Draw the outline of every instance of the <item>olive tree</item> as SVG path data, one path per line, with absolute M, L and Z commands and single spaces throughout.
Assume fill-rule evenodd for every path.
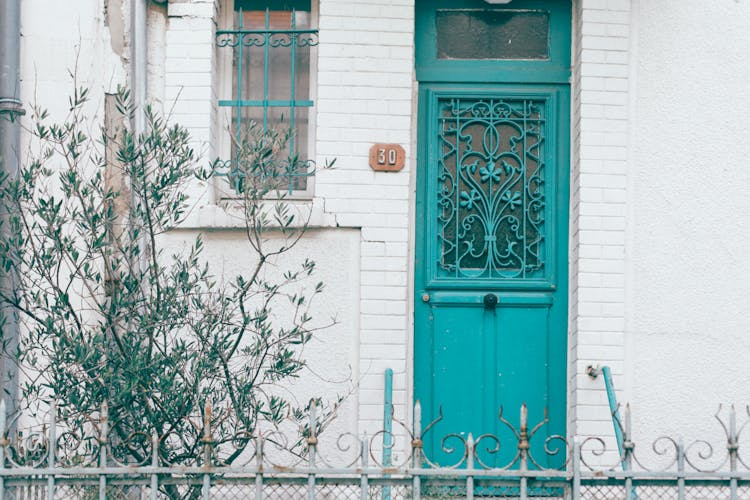
M 165 248 L 164 235 L 180 226 L 188 214 L 187 184 L 219 174 L 222 163 L 200 168 L 186 128 L 170 124 L 152 109 L 146 109 L 145 130 L 137 136 L 125 127 L 88 133 L 89 121 L 84 110 L 90 92 L 80 87 L 70 99 L 69 115 L 60 123 L 52 123 L 47 112 L 36 107 L 31 118 L 32 149 L 17 178 L 0 178 L 0 202 L 11 217 L 0 241 L 0 264 L 5 272 L 18 272 L 19 288 L 0 297 L 16 313 L 24 326 L 18 350 L 7 354 L 15 357 L 24 376 L 20 392 L 20 408 L 34 408 L 55 401 L 57 417 L 68 429 L 90 429 L 107 404 L 113 458 L 130 463 L 144 462 L 149 458 L 152 433 L 159 437 L 159 455 L 170 464 L 202 463 L 208 423 L 213 448 L 224 463 L 231 463 L 241 456 L 260 426 L 277 426 L 291 416 L 301 418 L 306 409 L 276 389 L 299 375 L 305 364 L 303 348 L 315 332 L 310 311 L 324 284 L 311 282 L 316 264 L 309 258 L 296 263 L 284 257 L 302 238 L 308 223 L 289 207 L 283 190 L 289 173 L 299 171 L 299 160 L 285 153 L 289 134 L 250 126 L 244 139 L 235 144 L 229 173 L 236 192 L 235 204 L 242 217 L 249 265 L 246 272 L 228 277 L 214 271 L 204 252 L 204 242 L 199 234 L 183 252 Z M 132 111 L 127 90 L 118 93 L 116 107 L 126 118 Z M 284 272 L 267 273 L 268 266 L 286 266 Z

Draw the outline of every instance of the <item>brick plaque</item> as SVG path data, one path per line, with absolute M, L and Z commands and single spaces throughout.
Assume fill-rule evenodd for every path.
M 372 169 L 376 171 L 399 171 L 403 169 L 405 161 L 405 151 L 399 144 L 376 143 L 370 148 L 369 157 L 369 163 Z

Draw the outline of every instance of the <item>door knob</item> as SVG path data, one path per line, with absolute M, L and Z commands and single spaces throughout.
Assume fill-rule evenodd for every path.
M 498 303 L 498 298 L 496 294 L 492 293 L 487 293 L 483 298 L 483 303 L 485 308 L 490 309 L 495 309 Z

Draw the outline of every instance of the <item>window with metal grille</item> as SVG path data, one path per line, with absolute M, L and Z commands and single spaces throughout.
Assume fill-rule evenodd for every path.
M 272 129 L 282 132 L 289 131 L 289 139 L 277 170 L 271 174 L 278 177 L 279 187 L 291 194 L 309 194 L 309 177 L 313 171 L 310 159 L 310 125 L 313 103 L 311 95 L 311 72 L 313 61 L 313 51 L 318 42 L 318 31 L 313 25 L 310 0 L 234 0 L 233 29 L 217 31 L 217 45 L 220 51 L 231 51 L 231 99 L 219 99 L 218 105 L 231 113 L 230 127 L 232 161 L 228 165 L 236 164 L 236 149 L 252 121 L 264 130 Z M 236 188 L 242 184 L 240 169 L 228 167 L 227 174 Z

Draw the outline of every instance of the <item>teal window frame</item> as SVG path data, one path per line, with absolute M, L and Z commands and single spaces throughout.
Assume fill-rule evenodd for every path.
M 299 178 L 308 178 L 314 173 L 314 162 L 308 157 L 300 158 L 299 143 L 296 137 L 296 109 L 303 108 L 313 109 L 314 101 L 310 96 L 314 80 L 312 74 L 314 66 L 311 59 L 308 95 L 298 97 L 296 88 L 300 70 L 296 66 L 298 48 L 312 48 L 318 46 L 318 28 L 298 28 L 296 22 L 297 12 L 309 12 L 311 16 L 311 25 L 315 25 L 312 10 L 312 0 L 232 0 L 232 19 L 237 21 L 234 29 L 216 30 L 216 46 L 220 49 L 236 50 L 236 67 L 231 68 L 237 83 L 232 85 L 232 99 L 219 99 L 217 103 L 220 108 L 228 108 L 235 121 L 232 133 L 235 140 L 241 141 L 243 133 L 243 110 L 247 108 L 260 108 L 262 112 L 262 129 L 267 130 L 278 125 L 268 116 L 271 108 L 285 108 L 288 112 L 288 126 L 291 131 L 289 142 L 289 158 L 278 175 L 286 180 L 286 194 L 310 195 L 309 179 L 305 183 L 305 188 L 299 189 Z M 289 77 L 290 90 L 289 99 L 270 99 L 271 50 L 286 49 L 290 51 Z M 263 47 L 263 61 L 262 65 L 263 79 L 262 99 L 242 99 L 245 92 L 244 72 L 249 68 L 244 67 L 244 52 L 252 47 Z M 256 27 L 243 25 L 243 11 L 265 11 L 263 25 Z M 278 29 L 271 26 L 271 15 L 273 11 L 290 12 L 290 27 Z M 224 175 L 228 176 L 235 190 L 240 190 L 241 180 L 238 176 L 239 170 L 232 167 L 236 162 L 233 156 L 225 165 Z M 312 113 L 308 111 L 308 124 L 311 123 Z M 309 126 L 308 133 L 312 132 L 313 127 Z M 311 156 L 307 150 L 304 156 Z
M 492 5 L 482 0 L 432 0 L 423 2 L 417 2 L 415 24 L 416 79 L 420 82 L 464 82 L 469 73 L 473 81 L 484 83 L 502 82 L 507 83 L 553 83 L 568 84 L 570 78 L 571 58 L 570 51 L 571 27 L 568 1 L 528 0 Z M 548 35 L 549 53 L 547 58 L 539 59 L 441 59 L 437 52 L 437 12 L 446 10 L 497 11 L 506 10 L 512 12 L 524 11 L 546 13 L 549 17 L 549 31 Z

